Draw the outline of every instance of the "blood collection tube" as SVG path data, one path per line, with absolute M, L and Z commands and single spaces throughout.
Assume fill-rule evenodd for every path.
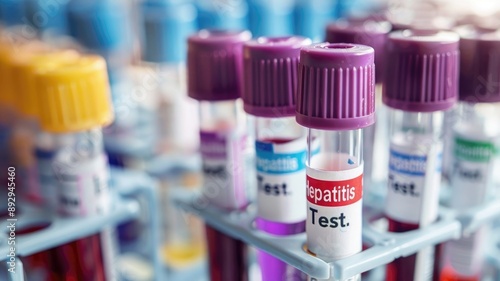
M 49 70 L 41 70 L 35 73 L 35 83 L 40 103 L 38 111 L 42 130 L 53 138 L 59 139 L 61 145 L 55 153 L 50 164 L 58 191 L 58 212 L 63 216 L 73 217 L 94 216 L 108 212 L 112 206 L 108 187 L 109 177 L 107 158 L 103 151 L 103 144 L 101 127 L 110 123 L 113 119 L 105 61 L 99 56 L 82 56 L 76 60 Z M 101 232 L 55 248 L 57 266 L 53 269 L 57 280 L 117 280 L 112 267 L 113 242 L 109 228 Z
M 143 32 L 141 73 L 144 77 L 142 82 L 145 88 L 159 105 L 155 110 L 157 122 L 157 146 L 153 153 L 163 153 L 181 149 L 188 152 L 194 151 L 198 147 L 197 136 L 192 131 L 198 128 L 198 117 L 190 111 L 197 109 L 195 102 L 186 96 L 185 66 L 187 37 L 196 31 L 196 7 L 190 3 L 171 3 L 167 1 L 149 0 L 141 3 L 141 25 Z
M 202 30 L 188 39 L 188 95 L 200 102 L 200 144 L 203 166 L 203 196 L 200 203 L 208 203 L 224 210 L 240 210 L 246 207 L 248 202 L 244 176 L 245 164 L 244 150 L 246 145 L 245 122 L 244 115 L 238 102 L 242 89 L 242 49 L 243 43 L 252 37 L 249 31 L 230 31 Z M 208 243 L 210 274 L 210 280 L 214 281 L 237 280 L 248 280 L 246 265 L 246 256 L 245 245 L 240 241 L 231 238 L 207 225 L 206 230 Z
M 245 76 L 243 98 L 245 111 L 254 117 L 257 179 L 257 203 L 258 217 L 256 221 L 257 228 L 265 232 L 276 235 L 289 235 L 305 232 L 306 206 L 305 191 L 301 182 L 305 176 L 306 138 L 306 131 L 295 122 L 295 109 L 299 56 L 301 47 L 311 44 L 311 40 L 303 37 L 262 37 L 244 44 L 244 72 Z M 300 280 L 301 272 L 261 250 L 258 255 L 263 281 L 284 280 Z
M 417 31 L 406 30 L 392 33 L 389 36 L 386 56 L 388 63 L 386 68 L 383 101 L 389 108 L 390 153 L 387 197 L 385 207 L 385 214 L 389 222 L 389 232 L 403 232 L 425 227 L 434 222 L 438 218 L 439 195 L 441 176 L 441 158 L 443 146 L 442 133 L 444 112 L 452 108 L 457 98 L 458 76 L 458 35 L 451 32 Z M 387 266 L 386 280 L 431 280 L 433 274 L 434 256 L 434 247 L 428 247 L 411 256 L 398 259 Z
M 296 115 L 297 122 L 308 129 L 308 151 L 306 173 L 307 216 L 306 223 L 307 245 L 309 251 L 318 257 L 330 262 L 359 253 L 362 249 L 362 207 L 363 185 L 363 150 L 362 139 L 363 129 L 373 124 L 375 120 L 375 78 L 374 49 L 368 46 L 345 43 L 320 43 L 307 47 L 303 47 L 300 54 L 299 75 Z M 320 151 L 316 155 L 314 144 L 315 139 L 319 140 Z M 347 280 L 360 280 L 360 274 Z
M 16 103 L 19 114 L 19 119 L 16 125 L 16 138 L 13 142 L 15 145 L 14 150 L 24 150 L 18 153 L 17 162 L 24 166 L 26 172 L 24 176 L 25 180 L 21 190 L 24 198 L 31 202 L 43 206 L 45 210 L 54 211 L 57 201 L 56 189 L 54 185 L 55 181 L 51 180 L 53 175 L 50 164 L 51 158 L 40 157 L 53 155 L 53 153 L 41 153 L 43 146 L 38 137 L 41 134 L 38 121 L 38 107 L 39 101 L 35 84 L 35 72 L 56 68 L 58 64 L 66 63 L 78 57 L 78 53 L 73 51 L 52 51 L 47 53 L 27 54 L 14 60 L 11 66 L 13 87 L 16 93 Z M 52 280 L 54 264 L 54 251 L 47 250 L 22 258 L 23 266 L 28 280 Z M 31 233 L 43 229 L 49 225 L 41 224 L 19 230 L 18 235 Z
M 459 102 L 456 110 L 458 118 L 457 123 L 453 127 L 451 145 L 452 145 L 450 183 L 451 192 L 450 207 L 459 211 L 486 203 L 494 191 L 494 171 L 498 171 L 499 166 L 500 136 L 500 86 L 499 82 L 500 64 L 500 33 L 491 31 L 483 30 L 469 26 L 463 26 L 457 29 L 460 36 L 460 85 Z M 471 235 L 449 242 L 445 245 L 444 258 L 444 266 L 440 277 L 440 281 L 478 281 L 482 278 L 484 258 L 486 253 L 488 226 L 484 225 Z
M 376 78 L 376 89 L 375 87 L 377 109 L 376 116 L 377 120 L 386 120 L 386 112 L 382 106 L 382 85 L 385 61 L 385 46 L 389 32 L 391 31 L 391 25 L 386 21 L 369 20 L 340 20 L 328 25 L 326 29 L 326 41 L 332 43 L 350 43 L 366 45 L 374 48 L 375 52 Z M 386 176 L 387 170 L 380 169 L 382 165 L 374 165 L 374 159 L 381 162 L 389 156 L 382 152 L 387 142 L 387 126 L 382 122 L 377 122 L 373 126 L 367 127 L 364 131 L 363 135 L 364 187 L 365 192 L 370 189 L 375 178 L 375 169 L 377 174 Z M 382 180 L 381 176 L 377 179 Z
M 192 153 L 199 147 L 197 102 L 187 97 L 186 84 L 186 48 L 188 36 L 196 31 L 196 7 L 190 3 L 172 3 L 168 1 L 148 0 L 141 3 L 141 26 L 143 30 L 142 45 L 142 61 L 140 67 L 140 74 L 143 79 L 142 84 L 151 96 L 157 101 L 158 105 L 154 112 L 156 121 L 156 147 L 149 147 L 157 155 L 183 153 Z M 186 188 L 184 184 L 179 183 L 188 173 L 170 173 L 165 175 L 168 171 L 160 175 L 163 234 L 162 256 L 166 264 L 173 270 L 197 262 L 204 257 L 204 240 L 201 222 L 193 217 L 186 218 L 181 212 L 171 201 L 171 195 L 177 188 Z M 128 137 L 125 141 L 130 142 Z
M 7 151 L 4 153 L 6 168 L 11 166 L 16 168 L 16 172 L 19 176 L 16 180 L 16 191 L 19 196 L 24 199 L 29 182 L 26 181 L 27 163 L 25 160 L 30 157 L 30 144 L 33 141 L 23 132 L 25 119 L 20 112 L 17 100 L 17 88 L 19 85 L 14 80 L 13 65 L 19 58 L 28 56 L 32 53 L 40 52 L 45 50 L 46 46 L 38 41 L 29 42 L 19 41 L 2 41 L 0 48 L 0 82 L 2 86 L 2 90 L 0 94 L 3 106 L 0 114 L 2 122 L 4 126 L 3 140 Z M 2 179 L 6 185 L 8 184 Z
M 39 127 L 38 116 L 38 105 L 40 101 L 36 92 L 37 90 L 34 82 L 35 76 L 35 72 L 45 70 L 55 69 L 60 64 L 67 63 L 78 58 L 79 54 L 75 51 L 69 50 L 47 50 L 32 54 L 26 54 L 22 57 L 18 56 L 12 63 L 11 67 L 14 89 L 16 93 L 16 102 L 19 113 L 21 117 L 18 126 L 19 136 L 16 141 L 18 148 L 24 150 L 20 158 L 25 167 L 27 172 L 25 176 L 26 181 L 23 193 L 30 202 L 41 204 L 52 210 L 56 204 L 57 198 L 56 190 L 52 180 L 52 171 L 47 163 L 52 160 L 49 156 L 53 155 L 54 150 L 50 150 L 48 145 L 51 141 L 45 138 Z

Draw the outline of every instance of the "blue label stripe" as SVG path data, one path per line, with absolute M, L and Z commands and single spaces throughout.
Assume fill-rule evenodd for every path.
M 414 155 L 401 153 L 391 150 L 390 153 L 390 162 L 389 166 L 390 170 L 398 173 L 415 176 L 425 176 L 427 161 L 427 156 Z
M 271 174 L 284 174 L 297 172 L 306 169 L 307 150 L 303 150 L 295 153 L 274 153 L 274 143 L 255 141 L 257 171 L 264 173 Z M 314 155 L 318 154 L 320 150 L 318 145 L 312 153 Z
M 264 173 L 271 174 L 284 174 L 297 172 L 305 169 L 305 160 L 307 155 L 305 150 L 294 153 L 274 153 L 274 143 L 257 141 L 255 142 L 256 154 L 256 161 L 257 171 Z

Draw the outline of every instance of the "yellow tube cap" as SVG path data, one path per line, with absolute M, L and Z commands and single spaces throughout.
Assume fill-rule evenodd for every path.
M 66 133 L 82 131 L 101 126 L 107 125 L 113 121 L 113 113 L 111 103 L 110 91 L 105 60 L 98 56 L 82 56 L 75 61 L 62 65 L 50 70 L 43 70 L 35 73 L 35 80 L 39 95 L 39 116 L 41 125 L 44 131 L 58 133 Z
M 30 54 L 48 50 L 48 46 L 40 42 L 36 41 L 26 43 L 8 42 L 4 40 L 0 40 L 0 106 L 5 107 L 10 107 L 14 108 L 18 105 L 15 96 L 17 86 L 14 81 L 14 77 L 12 70 L 13 63 L 20 58 L 27 56 L 30 56 Z
M 71 50 L 60 50 L 62 51 L 39 52 L 41 53 L 26 56 L 18 59 L 13 62 L 12 67 L 13 82 L 15 85 L 15 92 L 14 94 L 17 107 L 20 113 L 30 117 L 38 117 L 39 97 L 35 83 L 35 72 L 40 72 L 58 68 L 56 67 L 76 61 L 79 57 L 78 52 Z

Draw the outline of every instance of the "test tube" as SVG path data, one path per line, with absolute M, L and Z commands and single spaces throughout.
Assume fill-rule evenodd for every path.
M 187 38 L 196 31 L 196 9 L 194 5 L 187 3 L 171 3 L 167 1 L 149 0 L 141 3 L 141 7 L 142 53 L 143 61 L 141 65 L 144 69 L 144 77 L 143 81 L 145 88 L 159 105 L 156 109 L 158 130 L 157 134 L 158 143 L 154 153 L 170 152 L 181 149 L 184 153 L 194 151 L 198 146 L 197 137 L 192 131 L 198 128 L 198 117 L 191 112 L 196 109 L 196 103 L 192 100 L 187 98 L 186 91 L 185 67 Z M 192 128 L 185 128 L 189 124 Z
M 27 192 L 30 183 L 26 181 L 26 174 L 31 155 L 32 141 L 30 134 L 32 126 L 27 126 L 26 118 L 20 113 L 20 106 L 17 101 L 18 99 L 18 91 L 19 83 L 15 82 L 15 73 L 13 73 L 14 64 L 22 58 L 28 57 L 35 53 L 48 51 L 47 46 L 37 41 L 31 42 L 4 42 L 0 51 L 0 71 L 3 88 L 2 96 L 4 107 L 1 114 L 6 130 L 6 147 L 9 151 L 6 156 L 10 162 L 9 166 L 15 165 L 17 172 L 20 176 L 16 182 L 18 195 L 24 198 Z
M 243 209 L 247 206 L 248 202 L 244 176 L 245 164 L 244 149 L 246 145 L 245 119 L 243 113 L 238 104 L 242 89 L 242 49 L 243 43 L 252 37 L 249 31 L 230 31 L 202 30 L 188 39 L 188 93 L 190 97 L 200 101 L 200 146 L 203 169 L 203 196 L 199 204 L 211 204 L 226 211 Z M 248 280 L 245 261 L 245 246 L 242 242 L 231 238 L 208 225 L 206 229 L 208 247 L 210 271 L 210 277 L 212 281 L 235 280 Z
M 344 43 L 320 43 L 307 47 L 303 47 L 300 54 L 299 78 L 296 114 L 297 122 L 308 129 L 308 149 L 306 173 L 307 218 L 306 223 L 307 245 L 309 251 L 316 256 L 329 262 L 348 257 L 362 251 L 362 207 L 363 185 L 363 129 L 375 123 L 375 78 L 374 49 L 368 46 Z M 320 152 L 315 154 L 314 140 L 319 140 Z M 360 275 L 349 277 L 347 281 L 360 280 Z
M 105 61 L 99 56 L 82 56 L 77 60 L 50 70 L 42 70 L 35 73 L 35 83 L 40 102 L 38 111 L 42 130 L 53 138 L 60 140 L 61 145 L 55 153 L 50 164 L 58 191 L 58 211 L 62 216 L 75 217 L 94 216 L 108 212 L 112 207 L 108 185 L 109 177 L 107 158 L 103 151 L 103 144 L 101 127 L 110 123 L 113 119 Z M 117 280 L 113 268 L 113 241 L 109 228 L 99 233 L 55 248 L 55 258 L 58 263 L 54 271 L 57 280 Z
M 332 43 L 350 43 L 367 45 L 375 49 L 376 80 L 376 89 L 375 87 L 377 112 L 376 115 L 377 121 L 386 120 L 386 112 L 382 106 L 382 84 L 384 71 L 384 67 L 386 63 L 385 52 L 385 46 L 391 27 L 390 23 L 386 21 L 366 20 L 351 20 L 340 20 L 330 24 L 326 28 L 326 41 Z M 389 157 L 382 152 L 387 142 L 387 126 L 382 122 L 377 122 L 373 126 L 367 127 L 364 132 L 363 137 L 364 183 L 364 190 L 369 193 L 374 190 L 369 191 L 375 181 L 380 181 L 386 176 L 387 171 L 380 167 L 384 165 L 374 165 L 374 159 L 377 159 L 377 163 L 383 163 Z
M 193 153 L 199 146 L 199 119 L 197 113 L 197 102 L 187 97 L 186 84 L 186 66 L 185 68 L 187 37 L 196 31 L 196 10 L 194 5 L 187 3 L 169 3 L 169 1 L 148 0 L 141 3 L 142 56 L 140 68 L 141 85 L 154 100 L 158 104 L 154 111 L 156 122 L 156 138 L 154 147 L 144 142 L 155 155 L 170 155 L 178 153 Z M 165 262 L 171 269 L 177 269 L 198 261 L 203 257 L 204 249 L 202 230 L 200 221 L 193 217 L 186 218 L 182 211 L 174 207 L 171 201 L 171 195 L 177 189 L 185 186 L 181 179 L 190 176 L 176 171 L 167 172 L 160 175 L 162 212 L 164 232 L 162 251 Z
M 444 112 L 452 108 L 457 98 L 458 76 L 458 35 L 451 32 L 419 31 L 404 30 L 389 34 L 386 56 L 388 60 L 385 77 L 383 101 L 389 108 L 390 153 L 387 196 L 385 207 L 385 214 L 389 222 L 389 232 L 403 232 L 426 227 L 438 218 L 439 194 L 441 179 L 441 158 L 443 147 L 442 133 Z M 386 280 L 431 280 L 433 275 L 434 255 L 434 247 L 427 247 L 413 255 L 395 260 L 387 266 Z
M 305 174 L 304 160 L 306 156 L 306 131 L 295 122 L 295 109 L 299 56 L 301 47 L 311 44 L 311 39 L 293 36 L 291 37 L 262 37 L 244 44 L 244 71 L 245 75 L 243 97 L 245 111 L 254 117 L 255 131 L 255 142 L 258 196 L 257 201 L 257 207 L 258 217 L 256 221 L 257 228 L 265 232 L 277 235 L 289 235 L 305 232 L 306 207 L 305 192 L 302 185 Z M 300 280 L 301 273 L 283 262 L 260 250 L 258 257 L 263 281 L 282 280 Z
M 495 180 L 494 175 L 500 166 L 498 154 L 500 147 L 500 83 L 500 32 L 485 31 L 469 26 L 462 26 L 457 29 L 460 36 L 460 85 L 459 102 L 456 109 L 458 118 L 457 123 L 453 126 L 451 144 L 452 148 L 450 181 L 451 195 L 449 202 L 453 209 L 460 211 L 486 203 L 489 198 L 493 198 Z M 484 259 L 488 242 L 487 235 L 489 226 L 485 225 L 481 227 L 475 232 L 457 240 L 450 241 L 445 245 L 444 256 L 444 267 L 441 272 L 440 281 L 478 281 L 482 278 Z
M 12 62 L 11 68 L 16 94 L 16 103 L 22 120 L 18 123 L 20 137 L 16 141 L 19 149 L 23 149 L 22 156 L 20 157 L 26 168 L 24 191 L 23 193 L 29 201 L 35 203 L 43 205 L 49 209 L 53 210 L 57 200 L 57 196 L 55 188 L 52 181 L 53 176 L 50 167 L 47 163 L 51 161 L 54 150 L 49 149 L 48 145 L 51 141 L 58 142 L 55 139 L 49 140 L 45 138 L 39 128 L 38 115 L 38 105 L 40 101 L 36 91 L 35 80 L 35 71 L 47 70 L 55 68 L 60 64 L 69 62 L 77 59 L 79 55 L 76 51 L 68 50 L 55 51 L 51 50 L 47 50 L 42 52 L 20 56 Z

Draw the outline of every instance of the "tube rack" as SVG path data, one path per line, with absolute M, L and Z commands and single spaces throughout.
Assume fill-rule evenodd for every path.
M 105 227 L 114 226 L 118 224 L 139 217 L 141 207 L 137 201 L 124 198 L 131 195 L 140 194 L 144 195 L 151 210 L 157 210 L 157 199 L 156 181 L 143 173 L 127 171 L 118 169 L 111 169 L 111 179 L 110 188 L 114 194 L 113 207 L 109 213 L 102 215 L 75 219 L 54 216 L 43 210 L 34 206 L 26 205 L 18 216 L 16 228 L 20 228 L 38 223 L 51 223 L 48 227 L 30 234 L 22 235 L 16 235 L 16 256 L 27 256 L 97 233 Z M 159 222 L 157 212 L 148 212 L 150 223 L 149 239 L 155 243 L 159 244 Z M 158 251 L 150 251 L 156 280 L 162 280 L 162 266 Z M 16 268 L 15 273 L 8 273 L 11 281 L 24 281 L 22 262 L 16 257 Z M 0 243 L 0 261 L 6 262 L 8 251 L 10 246 L 5 243 Z M 8 221 L 0 224 L 1 229 L 5 229 Z M 5 233 L 1 233 L 5 238 L 1 241 L 7 241 Z
M 371 196 L 366 196 L 364 204 L 364 213 L 363 242 L 373 246 L 359 253 L 344 259 L 329 263 L 315 257 L 307 251 L 305 233 L 288 236 L 274 236 L 258 230 L 253 226 L 256 215 L 256 209 L 254 205 L 250 205 L 245 211 L 237 212 L 227 212 L 208 205 L 200 193 L 182 191 L 174 196 L 175 203 L 181 208 L 200 217 L 208 224 L 226 234 L 269 253 L 314 278 L 321 279 L 333 278 L 337 280 L 343 280 L 356 275 L 389 263 L 397 258 L 411 255 L 428 246 L 434 246 L 452 239 L 457 239 L 475 230 L 483 224 L 491 221 L 496 217 L 500 216 L 500 200 L 493 201 L 483 206 L 460 213 L 441 207 L 439 221 L 427 227 L 403 233 L 393 233 L 375 230 L 371 222 L 383 216 L 379 203 L 381 198 L 375 195 Z

